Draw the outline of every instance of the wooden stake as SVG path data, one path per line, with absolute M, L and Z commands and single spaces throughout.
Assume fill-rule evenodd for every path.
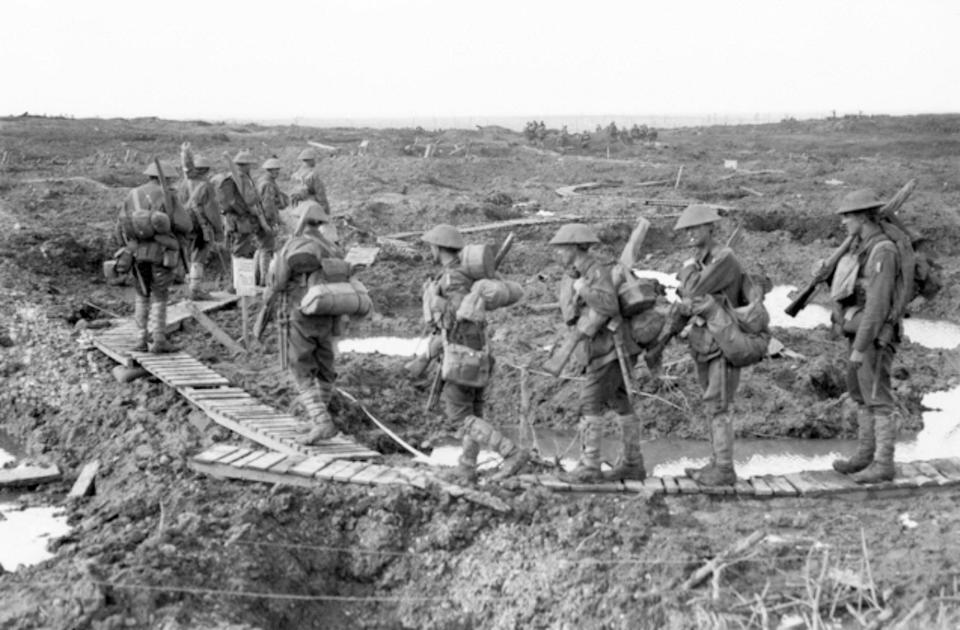
M 242 319 L 242 334 L 241 338 L 243 347 L 245 348 L 249 347 L 248 338 L 249 311 L 248 296 L 245 295 L 240 297 Z
M 679 168 L 674 186 L 675 190 L 679 187 L 680 180 L 683 172 L 683 166 L 682 164 Z
M 243 353 L 246 349 L 234 340 L 208 316 L 200 310 L 194 302 L 188 302 L 184 305 L 198 323 L 208 331 L 218 341 L 230 350 L 235 355 Z M 246 296 L 241 297 L 244 317 L 244 336 L 246 333 L 246 320 L 247 312 L 245 308 L 246 304 Z

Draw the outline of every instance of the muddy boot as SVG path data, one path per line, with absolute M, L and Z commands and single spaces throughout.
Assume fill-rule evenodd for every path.
M 640 421 L 633 413 L 617 416 L 620 425 L 623 451 L 620 458 L 612 470 L 603 473 L 603 478 L 610 481 L 627 480 L 643 481 L 646 476 L 640 442 Z
M 147 352 L 149 340 L 149 298 L 144 296 L 137 295 L 135 303 L 134 321 L 140 330 L 140 339 L 137 345 L 134 346 L 133 351 L 140 352 Z
M 478 416 L 470 416 L 466 419 L 468 423 L 464 431 L 480 444 L 496 452 L 504 459 L 496 473 L 492 475 L 491 480 L 499 481 L 516 474 L 529 459 L 529 452 L 525 449 L 521 448 L 492 425 Z
M 895 441 L 897 432 L 898 412 L 875 413 L 875 436 L 876 446 L 873 461 L 863 470 L 851 475 L 851 479 L 857 483 L 868 484 L 892 481 L 895 476 L 894 457 Z
M 188 299 L 195 301 L 206 300 L 212 299 L 212 296 L 207 292 L 203 291 L 202 287 L 204 272 L 204 266 L 200 263 L 191 263 L 190 267 L 188 291 Z
M 560 475 L 561 479 L 569 483 L 595 483 L 602 480 L 600 465 L 600 447 L 602 418 L 598 416 L 584 416 L 581 421 L 580 433 L 581 449 L 580 459 L 575 469 Z
M 304 445 L 316 445 L 319 441 L 327 440 L 337 435 L 339 431 L 333 421 L 328 409 L 328 405 L 332 395 L 332 384 L 320 381 L 311 384 L 309 391 L 301 391 L 302 398 L 300 402 L 308 419 L 313 425 L 309 432 L 297 439 L 298 443 Z
M 154 321 L 154 329 L 152 335 L 153 342 L 149 348 L 149 352 L 154 353 L 168 353 L 175 352 L 179 349 L 168 341 L 166 331 L 166 311 L 167 307 L 165 299 L 155 299 L 151 303 L 152 312 Z
M 716 462 L 714 442 L 714 434 L 711 421 L 707 421 L 706 431 L 710 439 L 711 453 L 707 464 L 698 468 L 685 468 L 685 475 L 691 478 L 695 478 L 698 475 L 708 470 L 712 470 L 716 466 Z
M 842 474 L 852 474 L 867 468 L 869 464 L 873 462 L 876 445 L 875 434 L 875 419 L 873 414 L 867 407 L 858 407 L 857 417 L 858 421 L 858 442 L 857 449 L 853 457 L 849 459 L 836 459 L 832 465 L 834 470 Z
M 440 473 L 440 477 L 446 481 L 457 484 L 466 485 L 471 485 L 476 483 L 478 478 L 477 467 L 477 460 L 481 447 L 481 443 L 472 437 L 466 430 L 462 442 L 462 452 L 458 459 L 457 466 L 447 469 Z
M 714 462 L 706 467 L 694 472 L 690 477 L 701 484 L 707 486 L 732 486 L 736 481 L 736 476 L 733 464 L 733 446 L 734 440 L 732 423 L 728 414 L 717 414 L 712 419 L 712 429 L 714 456 Z

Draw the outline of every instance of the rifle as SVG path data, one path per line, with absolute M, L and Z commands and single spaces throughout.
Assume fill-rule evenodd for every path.
M 256 184 L 252 182 L 252 177 L 251 180 L 255 208 L 253 208 L 254 213 L 262 230 L 270 234 L 271 231 L 265 218 L 261 200 L 256 189 Z M 224 152 L 223 156 L 227 162 L 230 171 L 239 195 L 242 199 L 244 186 L 241 174 L 236 165 L 230 157 L 228 153 Z
M 431 383 L 430 391 L 428 397 L 425 409 L 429 414 L 439 403 L 444 384 L 442 376 L 442 367 L 438 366 Z M 511 232 L 502 243 L 495 256 L 494 261 L 494 269 L 496 270 L 505 258 L 512 246 L 515 237 L 515 233 Z M 456 323 L 451 333 L 451 335 L 456 331 Z M 432 359 L 428 358 L 427 366 Z
M 278 292 L 268 288 L 264 293 L 263 302 L 254 323 L 253 332 L 254 338 L 260 341 L 271 318 L 275 304 L 281 296 L 282 292 Z M 281 306 L 283 306 L 283 300 L 281 300 Z
M 607 329 L 611 331 L 613 335 L 615 347 L 624 385 L 632 408 L 636 408 L 639 403 L 639 396 L 634 385 L 634 375 L 625 350 L 621 329 L 623 322 L 622 318 L 618 316 L 610 320 L 607 325 Z
M 813 278 L 784 310 L 786 314 L 795 317 L 798 312 L 804 308 L 821 282 L 827 282 L 833 275 L 837 265 L 841 258 L 848 253 L 855 240 L 855 236 L 848 236 L 823 264 Z M 878 212 L 878 216 L 891 222 L 912 237 L 912 233 L 907 229 L 895 214 L 911 194 L 916 186 L 916 179 L 910 179 Z
M 175 210 L 174 207 L 174 198 L 163 173 L 159 159 L 155 157 L 154 162 L 164 199 L 165 207 L 172 224 Z M 189 273 L 189 266 L 186 258 L 185 249 L 180 239 L 175 237 L 178 245 L 178 256 L 185 273 Z

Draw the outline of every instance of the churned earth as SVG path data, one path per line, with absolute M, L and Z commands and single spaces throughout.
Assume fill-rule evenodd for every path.
M 28 117 L 0 118 L 0 425 L 20 442 L 32 460 L 54 462 L 66 473 L 64 481 L 3 497 L 24 505 L 61 504 L 74 476 L 92 458 L 102 461 L 95 496 L 66 504 L 73 533 L 52 543 L 55 558 L 0 576 L 0 628 L 486 628 L 801 627 L 824 620 L 842 627 L 955 627 L 959 614 L 960 492 L 861 501 L 839 499 L 743 500 L 702 497 L 574 496 L 486 487 L 513 507 L 504 515 L 433 492 L 328 485 L 314 490 L 212 479 L 188 470 L 187 459 L 215 441 L 234 440 L 157 381 L 117 383 L 109 373 L 114 363 L 87 344 L 89 329 L 131 310 L 130 287 L 107 286 L 100 277 L 100 262 L 112 254 L 111 231 L 118 203 L 152 157 L 172 158 L 183 140 L 217 161 L 243 148 L 284 161 L 283 186 L 310 140 L 339 149 L 320 163 L 339 228 L 351 243 L 375 244 L 376 238 L 446 222 L 465 226 L 549 213 L 576 216 L 598 227 L 604 254 L 617 257 L 640 214 L 652 223 L 641 253 L 648 268 L 673 273 L 690 253 L 671 231 L 680 207 L 645 205 L 645 199 L 697 200 L 729 207 L 725 230 L 742 225 L 738 252 L 749 268 L 769 275 L 775 285 L 800 285 L 843 238 L 833 209 L 842 193 L 869 185 L 888 197 L 913 177 L 919 183 L 900 214 L 938 256 L 945 283 L 936 299 L 914 303 L 913 317 L 957 322 L 960 183 L 954 157 L 960 149 L 960 116 L 870 117 L 760 125 L 660 130 L 658 142 L 626 145 L 595 134 L 589 146 L 563 152 L 552 135 L 543 146 L 530 146 L 521 135 L 502 128 L 442 131 L 268 127 L 197 121 L 63 119 Z M 841 378 L 844 344 L 825 329 L 777 328 L 776 338 L 803 358 L 772 358 L 746 370 L 737 405 L 738 437 L 851 437 L 856 430 Z M 547 244 L 557 224 L 516 227 L 516 242 L 500 271 L 526 288 L 522 304 L 491 314 L 498 373 L 489 391 L 489 417 L 509 426 L 518 424 L 520 389 L 515 366 L 542 359 L 563 330 L 556 310 L 537 307 L 554 301 L 561 270 Z M 457 429 L 422 410 L 430 382 L 405 377 L 402 357 L 343 354 L 339 384 L 410 442 L 424 449 Z M 350 326 L 348 337 L 421 335 L 419 287 L 434 270 L 409 237 L 410 249 L 390 242 L 362 279 L 371 291 L 377 313 Z M 277 364 L 275 331 L 237 361 L 198 326 L 187 324 L 174 341 L 258 397 L 284 408 L 294 396 Z M 672 388 L 642 402 L 646 437 L 705 437 L 693 367 L 680 345 L 665 355 Z M 960 384 L 957 353 L 907 342 L 896 355 L 894 382 L 910 432 L 921 429 L 922 396 Z M 534 375 L 529 381 L 534 424 L 563 430 L 576 426 L 576 384 Z M 344 429 L 398 461 L 406 456 L 355 407 L 338 398 L 333 409 Z M 767 534 L 702 583 L 684 583 L 701 565 L 759 530 Z M 241 336 L 241 314 L 234 308 L 213 317 L 234 338 Z M 472 234 L 467 240 L 499 244 L 507 229 Z M 556 188 L 590 182 L 604 184 L 567 198 Z

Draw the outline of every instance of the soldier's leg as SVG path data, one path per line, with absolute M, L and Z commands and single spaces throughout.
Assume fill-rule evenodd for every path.
M 580 458 L 576 468 L 561 477 L 572 483 L 592 483 L 602 479 L 600 464 L 600 453 L 602 430 L 602 414 L 604 409 L 606 396 L 605 377 L 605 367 L 598 370 L 586 373 L 586 380 L 582 387 L 580 397 L 581 411 L 582 415 L 579 428 L 580 450 Z
M 135 285 L 136 296 L 135 299 L 134 319 L 136 324 L 140 330 L 140 336 L 138 344 L 134 347 L 134 351 L 143 352 L 148 352 L 149 335 L 150 298 L 148 294 L 144 293 L 138 281 Z M 143 265 L 138 268 L 147 285 L 148 291 L 150 285 L 145 274 L 149 274 L 149 265 Z M 140 265 L 136 261 L 134 265 Z
M 618 368 L 610 376 L 611 381 L 617 384 L 611 404 L 616 411 L 620 430 L 622 449 L 620 457 L 611 470 L 603 473 L 604 478 L 610 480 L 643 480 L 646 476 L 640 441 L 641 435 L 640 421 L 632 407 L 623 379 L 622 373 L 617 363 Z
M 737 481 L 733 463 L 734 435 L 732 421 L 729 411 L 729 406 L 732 401 L 739 383 L 739 368 L 732 368 L 722 356 L 709 361 L 707 368 L 708 385 L 703 395 L 704 405 L 711 422 L 710 428 L 713 445 L 713 462 L 704 468 L 687 472 L 693 479 L 704 485 L 716 486 L 721 485 L 731 485 Z
M 857 404 L 858 438 L 857 450 L 851 459 L 836 459 L 832 465 L 836 471 L 845 474 L 850 474 L 861 471 L 869 465 L 873 460 L 875 448 L 875 419 L 873 411 L 868 407 L 862 390 L 872 388 L 869 375 L 860 375 L 865 370 L 872 375 L 872 361 L 876 359 L 874 353 L 867 353 L 871 355 L 865 362 L 859 365 L 847 363 L 846 382 L 847 390 L 851 397 Z M 865 380 L 866 386 L 862 389 L 860 383 L 861 379 Z
M 852 479 L 858 483 L 877 483 L 892 480 L 895 475 L 894 458 L 895 444 L 900 418 L 900 413 L 893 397 L 890 381 L 890 370 L 893 358 L 893 349 L 888 346 L 881 350 L 873 349 L 867 352 L 858 374 L 859 386 L 869 409 L 874 414 L 875 432 L 875 448 L 872 462 L 864 469 L 852 475 Z
M 468 446 L 476 444 L 481 448 L 485 447 L 498 453 L 504 460 L 497 472 L 493 476 L 493 480 L 500 480 L 516 474 L 529 458 L 528 452 L 509 439 L 497 428 L 482 418 L 475 415 L 465 417 L 463 444 L 465 454 Z M 469 468 L 475 478 L 476 453 L 469 459 L 460 458 L 460 468 Z
M 158 264 L 152 265 L 151 312 L 153 320 L 152 343 L 148 350 L 153 353 L 164 353 L 174 352 L 179 349 L 169 342 L 166 330 L 167 320 L 167 304 L 170 288 L 175 278 L 176 269 L 168 269 Z
M 315 332 L 309 331 L 309 334 L 304 336 L 311 346 L 307 355 L 301 354 L 298 361 L 292 361 L 291 365 L 300 365 L 300 379 L 305 375 L 310 377 L 311 405 L 308 411 L 308 416 L 313 424 L 313 429 L 298 440 L 302 444 L 309 445 L 333 437 L 339 432 L 329 411 L 329 404 L 332 398 L 333 386 L 336 376 L 333 364 L 334 358 L 333 342 L 327 329 Z M 294 325 L 292 320 L 291 325 L 291 339 L 295 329 L 303 330 Z

